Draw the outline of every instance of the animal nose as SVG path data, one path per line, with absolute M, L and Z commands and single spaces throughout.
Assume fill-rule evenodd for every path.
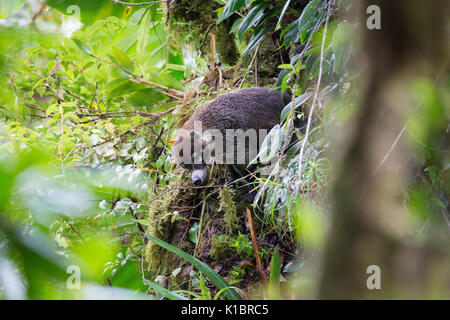
M 199 186 L 202 185 L 203 182 L 201 178 L 197 176 L 193 177 L 192 179 L 195 186 Z

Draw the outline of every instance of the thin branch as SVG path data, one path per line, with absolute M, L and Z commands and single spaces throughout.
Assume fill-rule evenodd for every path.
M 86 53 L 97 60 L 114 66 L 122 70 L 131 76 L 130 81 L 137 83 L 145 84 L 151 86 L 159 88 L 163 90 L 162 93 L 170 97 L 175 99 L 180 100 L 184 97 L 184 93 L 178 90 L 169 88 L 161 84 L 144 79 L 143 77 L 135 74 L 131 71 L 125 67 L 112 61 L 97 56 L 90 52 Z
M 44 113 L 46 112 L 38 106 L 30 103 L 25 103 L 25 105 L 31 108 L 41 112 Z
M 254 228 L 251 212 L 249 208 L 246 208 L 247 217 L 251 236 L 253 248 L 255 253 L 256 265 L 257 272 L 260 278 L 266 283 L 268 282 L 267 276 L 264 272 L 264 271 L 260 255 L 259 254 L 259 248 L 257 239 L 256 234 Z
M 130 133 L 134 133 L 138 128 L 151 124 L 152 124 L 157 121 L 160 117 L 169 113 L 173 111 L 175 109 L 173 108 L 163 112 L 157 113 L 152 119 L 145 121 L 130 129 L 120 134 L 118 137 L 120 138 Z M 96 144 L 90 147 L 95 147 L 99 146 L 111 141 L 115 138 L 118 136 L 115 136 L 111 137 L 111 138 L 104 141 Z
M 106 113 L 74 113 L 79 117 L 98 117 L 99 119 L 108 118 L 121 117 L 126 116 L 123 114 L 127 114 L 138 115 L 145 118 L 159 118 L 161 115 L 161 113 L 154 113 L 139 111 L 131 110 L 129 111 L 105 112 Z M 164 112 L 169 112 L 175 109 L 173 108 L 166 111 Z

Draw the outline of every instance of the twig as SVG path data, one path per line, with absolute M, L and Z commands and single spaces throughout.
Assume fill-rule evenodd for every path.
M 250 64 L 248 68 L 248 71 L 245 73 L 239 86 L 239 88 L 242 88 L 242 86 L 253 65 L 253 64 L 256 59 L 259 48 L 259 45 L 258 45 L 255 50 L 255 53 Z
M 30 103 L 25 103 L 25 105 L 31 108 L 39 111 L 43 113 L 45 113 L 45 111 L 38 106 Z
M 246 210 L 249 226 L 251 236 L 252 240 L 252 243 L 255 254 L 256 263 L 256 267 L 258 274 L 263 281 L 267 283 L 268 281 L 267 277 L 264 271 L 260 255 L 259 254 L 259 248 L 256 236 L 254 229 L 253 222 L 250 209 L 246 207 Z
M 126 135 L 127 134 L 135 132 L 137 129 L 143 126 L 147 125 L 152 124 L 160 118 L 160 117 L 173 111 L 173 108 L 166 111 L 155 114 L 156 116 L 153 118 L 149 120 L 145 121 L 130 129 L 120 134 L 118 137 L 120 138 Z M 111 138 L 104 141 L 96 144 L 90 147 L 96 147 L 102 145 L 112 140 L 118 136 L 116 136 L 111 137 Z
M 162 89 L 162 93 L 166 95 L 175 99 L 181 100 L 185 94 L 178 90 L 169 88 L 161 84 L 144 79 L 143 77 L 135 74 L 131 71 L 125 67 L 112 61 L 97 56 L 90 52 L 86 53 L 97 60 L 114 66 L 122 70 L 132 76 L 129 80 L 134 82 L 148 85 Z
M 129 114 L 138 115 L 145 118 L 159 118 L 161 115 L 161 113 L 153 113 L 140 111 L 130 110 L 128 111 L 118 111 L 114 112 L 96 113 L 74 113 L 79 117 L 98 117 L 99 119 L 106 118 L 121 117 L 125 116 L 122 114 Z M 174 108 L 173 108 L 169 110 L 162 113 L 165 113 L 170 112 L 174 110 Z
M 258 87 L 258 60 L 256 55 L 255 58 L 255 86 Z

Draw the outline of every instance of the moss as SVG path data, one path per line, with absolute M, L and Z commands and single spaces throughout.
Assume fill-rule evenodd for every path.
M 234 229 L 238 227 L 238 222 L 239 220 L 237 216 L 237 212 L 235 202 L 233 201 L 234 191 L 228 187 L 224 187 L 220 189 L 219 198 L 220 202 L 219 203 L 219 211 L 224 212 L 223 216 L 223 220 L 225 224 L 225 232 L 230 235 Z
M 216 48 L 220 57 L 220 61 L 226 64 L 231 65 L 235 64 L 239 58 L 239 53 L 235 43 L 234 35 L 229 33 L 234 21 L 233 16 L 216 26 L 217 16 L 217 10 L 222 6 L 214 0 L 177 0 L 170 8 L 170 19 L 171 41 L 174 42 L 181 38 L 185 43 L 189 43 L 194 45 L 195 50 L 201 50 L 203 55 L 210 53 L 209 46 L 209 42 L 207 36 L 208 32 L 213 32 L 216 37 Z
M 236 46 L 234 34 L 230 33 L 230 30 L 234 22 L 234 19 L 227 19 L 217 26 L 216 45 L 216 49 L 220 57 L 220 61 L 230 66 L 235 64 L 240 60 L 240 55 Z
M 181 238 L 183 237 L 175 231 L 181 228 L 180 224 L 187 224 L 183 220 L 179 221 L 174 219 L 174 209 L 171 208 L 179 202 L 183 202 L 183 200 L 192 196 L 191 190 L 181 188 L 187 184 L 187 178 L 182 169 L 177 169 L 180 179 L 172 181 L 166 186 L 157 192 L 151 191 L 149 195 L 150 203 L 148 216 L 149 224 L 147 230 L 149 234 L 167 242 L 175 245 L 183 250 L 184 244 Z M 180 266 L 181 259 L 163 249 L 149 240 L 146 247 L 145 254 L 150 270 L 156 270 L 160 272 L 170 272 Z
M 223 261 L 224 259 L 232 257 L 236 253 L 232 245 L 234 242 L 232 238 L 230 236 L 226 235 L 221 235 L 219 236 L 213 236 L 212 242 L 211 244 L 211 248 L 209 251 L 209 256 L 215 261 Z

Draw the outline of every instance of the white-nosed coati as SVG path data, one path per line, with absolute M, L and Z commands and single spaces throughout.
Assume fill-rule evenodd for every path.
M 236 173 L 242 174 L 242 170 L 254 157 L 262 142 L 258 132 L 267 132 L 280 122 L 280 114 L 286 104 L 290 102 L 290 97 L 286 92 L 282 99 L 281 92 L 259 87 L 247 88 L 220 95 L 211 101 L 207 102 L 197 109 L 191 117 L 178 131 L 172 150 L 172 154 L 176 162 L 191 170 L 193 183 L 198 186 L 206 181 L 206 168 L 209 163 L 205 156 L 206 151 L 211 151 L 210 155 L 216 163 L 225 163 L 231 170 L 232 175 L 236 178 Z M 239 144 L 239 138 L 244 139 L 244 144 Z M 221 134 L 224 139 L 217 139 Z M 207 148 L 214 144 L 214 149 Z M 256 134 L 256 139 L 251 140 Z M 241 169 L 236 169 L 238 164 Z

